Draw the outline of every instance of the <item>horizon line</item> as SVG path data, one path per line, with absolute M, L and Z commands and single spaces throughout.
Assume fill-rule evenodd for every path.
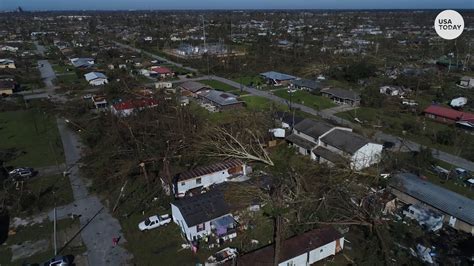
M 173 9 L 99 9 L 39 9 L 23 10 L 26 8 L 19 6 L 13 9 L 0 9 L 0 12 L 6 13 L 13 12 L 18 12 L 17 8 L 21 7 L 24 12 L 63 12 L 67 11 L 71 12 L 98 11 L 107 11 L 111 12 L 118 11 L 126 11 L 130 12 L 139 11 L 364 11 L 389 10 L 412 11 L 442 10 L 452 9 L 453 10 L 470 10 L 474 11 L 474 7 L 472 8 L 444 8 L 440 7 L 430 8 L 244 8 L 240 9 L 228 8 L 201 8 L 179 9 L 181 8 Z

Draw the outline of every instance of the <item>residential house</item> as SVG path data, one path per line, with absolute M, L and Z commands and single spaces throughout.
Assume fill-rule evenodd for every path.
M 266 83 L 270 85 L 279 86 L 284 86 L 288 85 L 291 81 L 296 79 L 296 77 L 291 75 L 286 74 L 273 71 L 269 71 L 271 72 L 265 72 L 260 74 L 265 80 Z
M 90 72 L 84 75 L 86 80 L 90 85 L 94 86 L 98 86 L 103 85 L 108 83 L 107 76 L 106 78 L 105 74 L 98 72 Z
M 14 79 L 1 79 L 0 82 L 0 96 L 6 97 L 7 96 L 12 95 L 15 89 L 15 84 L 13 80 Z
M 92 97 L 92 101 L 96 109 L 102 109 L 107 108 L 108 104 L 108 103 L 105 96 L 95 95 Z
M 173 184 L 173 191 L 176 197 L 183 197 L 190 191 L 209 187 L 212 185 L 223 183 L 229 181 L 229 180 L 239 176 L 246 176 L 248 172 L 246 164 L 237 159 L 233 159 L 221 162 L 220 162 L 205 166 L 200 167 L 187 171 L 181 173 L 174 177 Z
M 153 108 L 157 106 L 158 106 L 158 101 L 152 98 L 145 98 L 143 99 L 136 99 L 132 100 L 124 101 L 114 104 L 111 108 L 111 112 L 115 115 L 121 117 L 125 117 L 129 116 L 135 112 L 138 111 L 149 108 Z
M 389 187 L 391 191 L 398 199 L 406 204 L 412 204 L 425 207 L 436 211 L 444 215 L 444 222 L 450 226 L 458 230 L 474 234 L 474 201 L 457 193 L 434 184 L 423 179 L 411 173 L 401 173 L 393 176 L 389 183 Z
M 461 78 L 460 81 L 459 85 L 466 88 L 474 88 L 474 77 L 471 77 L 465 76 Z
M 205 193 L 199 194 L 192 197 L 188 197 L 177 200 L 171 203 L 172 220 L 180 227 L 182 233 L 188 241 L 196 241 L 207 236 L 214 236 L 223 241 L 237 237 L 237 224 L 231 212 L 232 210 L 231 205 L 225 201 L 223 188 L 219 187 L 211 190 Z
M 335 163 L 331 160 L 340 156 L 349 159 L 351 168 L 357 170 L 365 168 L 377 163 L 381 160 L 383 145 L 371 142 L 370 140 L 360 135 L 345 129 L 335 129 L 320 138 L 320 146 L 313 150 L 313 152 L 316 156 L 316 160 L 320 162 L 330 162 Z
M 208 90 L 199 94 L 199 98 L 203 103 L 207 103 L 213 105 L 217 110 L 221 111 L 225 110 L 242 108 L 244 106 L 244 102 L 238 99 L 238 96 L 230 93 L 216 90 Z
M 344 244 L 344 237 L 336 230 L 332 227 L 322 227 L 324 228 L 315 229 L 296 236 L 292 237 L 281 242 L 280 252 L 277 266 L 300 266 L 315 265 L 316 262 L 321 261 L 327 258 L 335 255 L 343 250 Z M 237 257 L 234 262 L 229 261 L 224 265 L 248 266 L 246 265 L 270 266 L 274 265 L 275 246 L 272 244 L 259 249 L 258 249 Z
M 207 85 L 197 82 L 192 81 L 188 81 L 180 84 L 179 87 L 183 96 L 191 96 L 197 98 L 200 93 L 207 91 L 212 89 Z
M 312 92 L 319 93 L 322 87 L 322 85 L 319 81 L 304 79 L 298 79 L 296 80 L 292 80 L 290 83 L 290 88 L 298 89 L 300 90 L 304 90 Z
M 84 69 L 93 67 L 95 63 L 95 60 L 92 58 L 73 58 L 69 60 L 73 66 L 77 68 L 81 68 Z
M 432 105 L 427 107 L 423 112 L 426 117 L 430 118 L 443 123 L 452 124 L 474 123 L 474 114 L 460 111 L 446 107 L 441 106 L 437 105 Z
M 14 47 L 6 45 L 0 45 L 0 51 L 12 52 L 14 53 L 18 51 L 18 47 Z
M 157 77 L 162 79 L 172 77 L 174 76 L 174 72 L 169 69 L 169 68 L 162 66 L 156 66 L 151 68 L 151 71 L 155 73 Z
M 321 90 L 321 94 L 326 97 L 330 98 L 334 102 L 337 104 L 344 104 L 354 106 L 358 106 L 360 103 L 360 97 L 359 93 L 350 90 L 335 88 L 326 88 Z
M 0 59 L 0 69 L 6 69 L 4 68 L 14 69 L 16 68 L 15 63 L 13 60 L 7 59 Z
M 362 136 L 352 132 L 351 128 L 336 127 L 325 122 L 318 121 L 311 119 L 305 119 L 295 125 L 293 129 L 293 133 L 285 138 L 291 145 L 297 148 L 298 152 L 303 155 L 309 155 L 311 159 L 321 163 L 325 163 L 331 166 L 340 164 L 347 165 L 354 169 L 358 170 L 369 166 L 379 161 L 382 153 L 383 146 L 379 144 L 374 143 Z

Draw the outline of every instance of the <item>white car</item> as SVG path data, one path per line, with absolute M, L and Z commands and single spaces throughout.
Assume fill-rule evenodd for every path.
M 158 216 L 159 215 L 152 216 L 146 219 L 140 223 L 139 224 L 138 226 L 140 231 L 145 231 L 153 229 L 167 224 L 171 222 L 171 219 L 168 213 L 164 215 Z

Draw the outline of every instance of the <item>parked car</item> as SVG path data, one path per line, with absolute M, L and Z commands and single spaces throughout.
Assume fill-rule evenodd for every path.
M 9 172 L 9 177 L 12 178 L 19 178 L 26 179 L 31 177 L 34 176 L 34 170 L 33 168 L 21 167 L 19 168 L 17 168 Z
M 169 224 L 171 221 L 169 214 L 164 214 L 166 215 L 157 216 L 159 215 L 152 216 L 141 222 L 138 226 L 140 231 L 145 231 L 153 229 L 159 227 L 163 225 Z
M 237 257 L 238 253 L 236 249 L 228 247 L 224 249 L 217 252 L 213 255 L 208 258 L 205 265 L 219 265 L 231 260 Z
M 88 99 L 92 99 L 93 95 L 91 94 L 87 94 L 83 96 L 83 99 L 88 100 Z

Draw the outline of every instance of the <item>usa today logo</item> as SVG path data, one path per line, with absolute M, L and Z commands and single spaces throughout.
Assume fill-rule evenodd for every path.
M 461 35 L 464 29 L 464 22 L 463 18 L 457 11 L 451 10 L 445 10 L 438 14 L 435 20 L 434 26 L 437 33 L 440 37 L 447 40 L 451 40 L 455 39 Z

